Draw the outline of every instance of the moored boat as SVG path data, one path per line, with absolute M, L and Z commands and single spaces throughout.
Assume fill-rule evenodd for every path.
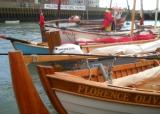
M 63 44 L 63 43 L 60 37 L 59 32 L 60 31 L 55 31 L 53 32 L 46 32 L 46 34 L 47 42 L 41 43 L 29 41 L 18 39 L 10 37 L 9 37 L 2 35 L 0 37 L 1 38 L 5 39 L 10 40 L 13 46 L 16 50 L 22 50 L 24 54 L 50 54 L 55 52 L 54 48 L 57 47 L 56 49 L 60 47 L 60 48 L 64 46 L 62 45 L 69 45 L 72 41 L 71 39 L 70 42 Z M 105 38 L 98 38 L 94 40 L 96 41 L 83 41 L 79 42 L 79 43 L 74 41 L 74 43 L 78 44 L 83 51 L 83 53 L 89 53 L 94 49 L 101 47 L 108 47 L 112 45 L 118 46 L 119 45 L 124 45 L 130 44 L 128 45 L 135 44 L 141 44 L 146 43 L 147 46 L 147 42 L 152 42 L 159 39 L 155 38 L 155 35 L 146 33 L 148 34 L 139 34 L 132 37 L 124 36 L 118 36 L 114 37 L 112 36 Z
M 97 69 L 95 70 L 89 69 L 85 71 L 80 71 L 58 72 L 54 72 L 52 67 L 44 67 L 40 66 L 38 67 L 40 75 L 42 76 L 41 79 L 45 89 L 49 90 L 50 97 L 54 97 L 50 94 L 54 94 L 57 100 L 61 103 L 63 108 L 70 114 L 71 113 L 97 114 L 103 114 L 107 113 L 114 114 L 137 114 L 139 113 L 144 114 L 148 114 L 153 113 L 157 114 L 160 112 L 159 105 L 160 96 L 159 91 L 160 90 L 158 82 L 159 82 L 159 67 L 154 67 L 157 69 L 153 74 L 157 76 L 154 80 L 152 77 L 148 78 L 150 74 L 143 75 L 143 73 L 138 71 L 145 70 L 145 72 L 152 72 L 154 68 L 146 70 L 144 69 L 150 66 L 156 66 L 160 63 L 155 64 L 146 61 L 144 63 L 142 62 L 136 64 L 132 64 L 121 66 L 113 67 L 113 79 L 111 84 L 109 80 L 104 82 L 104 78 L 96 75 L 99 73 L 101 74 Z M 142 76 L 136 77 L 137 82 L 135 83 L 127 78 L 136 74 L 130 75 L 133 73 L 142 74 Z M 120 78 L 126 78 L 126 80 L 121 82 L 118 84 L 115 82 L 122 79 Z M 126 86 L 121 86 L 126 82 L 130 83 Z M 143 78 L 140 77 L 145 77 L 146 75 L 147 79 Z M 155 98 L 157 102 L 153 102 Z M 158 74 L 154 74 L 156 72 Z M 148 82 L 152 81 L 152 83 Z
M 55 106 L 57 111 L 62 114 L 71 113 L 98 114 L 106 114 L 104 113 L 117 114 L 121 113 L 124 114 L 130 114 L 128 113 L 137 114 L 139 113 L 144 114 L 148 114 L 152 113 L 157 114 L 160 112 L 159 106 L 160 108 L 159 100 L 160 102 L 160 90 L 158 82 L 159 82 L 160 71 L 159 68 L 159 61 L 151 60 L 144 60 L 139 62 L 125 65 L 113 66 L 111 70 L 112 74 L 112 78 L 107 78 L 110 80 L 106 80 L 103 76 L 105 73 L 100 68 L 96 67 L 90 69 L 74 70 L 69 71 L 59 72 L 53 67 L 45 66 L 38 66 L 39 72 L 41 76 L 42 83 L 53 105 Z M 28 77 L 29 75 L 27 68 L 26 70 L 25 60 L 28 60 L 19 52 L 13 52 L 9 53 L 12 76 L 17 76 L 21 76 L 22 72 L 26 74 L 22 76 Z M 120 85 L 126 82 L 135 82 L 133 79 L 129 81 L 127 77 L 132 77 L 136 75 L 137 74 L 136 83 L 131 83 L 128 85 Z M 114 83 L 118 80 L 122 80 L 120 84 Z M 122 78 L 127 78 L 123 83 Z M 103 68 L 107 69 L 110 67 L 105 67 Z M 146 87 L 140 85 L 148 85 Z

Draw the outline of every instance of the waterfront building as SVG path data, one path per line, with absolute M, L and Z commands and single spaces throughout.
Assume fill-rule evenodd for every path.
M 0 7 L 32 7 L 41 6 L 45 4 L 57 4 L 59 0 L 0 0 Z M 61 0 L 61 4 L 64 5 L 81 5 L 89 7 L 99 7 L 99 0 Z

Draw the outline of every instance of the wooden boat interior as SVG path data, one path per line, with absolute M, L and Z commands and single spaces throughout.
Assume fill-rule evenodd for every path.
M 153 67 L 155 67 L 159 65 L 159 61 L 155 60 L 140 60 L 139 62 L 126 64 L 116 65 L 112 67 L 110 72 L 112 77 L 110 78 L 115 79 L 116 79 L 130 75 L 141 72 L 147 69 L 149 69 Z M 104 82 L 106 81 L 103 75 L 103 73 L 101 69 L 97 67 L 90 68 L 86 69 L 75 70 L 65 71 L 60 71 L 60 69 L 58 69 L 54 66 L 50 66 L 44 67 L 46 66 L 40 66 L 40 68 L 45 68 L 43 69 L 44 71 L 49 69 L 50 70 L 54 71 L 54 73 L 59 74 L 64 73 L 62 74 L 71 75 L 78 77 L 85 78 L 83 79 L 99 82 Z M 110 67 L 103 65 L 105 70 L 108 71 Z

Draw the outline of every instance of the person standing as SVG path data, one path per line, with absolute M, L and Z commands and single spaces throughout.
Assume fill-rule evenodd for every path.
M 41 34 L 42 40 L 42 42 L 46 42 L 47 40 L 45 37 L 45 26 L 44 28 L 45 19 L 42 9 L 40 12 L 39 22 Z
M 115 21 L 113 19 L 112 12 L 110 10 L 106 10 L 104 14 L 104 16 L 103 27 L 101 28 L 105 29 L 103 30 L 108 32 L 111 31 L 112 22 Z

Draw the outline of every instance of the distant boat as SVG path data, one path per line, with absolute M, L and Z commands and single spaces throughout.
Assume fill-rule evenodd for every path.
M 50 24 L 46 25 L 45 29 L 49 32 L 51 32 L 55 31 L 55 30 L 60 32 L 60 36 L 62 40 L 62 42 L 71 42 L 71 43 L 84 41 L 85 42 L 92 42 L 97 38 L 104 38 L 112 36 L 114 37 L 115 36 L 128 36 L 130 33 L 129 29 L 128 31 L 120 31 L 114 32 L 116 31 L 106 32 L 102 31 L 101 25 L 87 24 L 91 21 L 87 21 L 89 22 L 86 22 L 86 24 L 81 24 L 74 27 L 57 27 L 53 25 Z M 95 23 L 94 22 L 94 21 L 92 22 L 92 19 L 91 22 L 91 23 Z M 65 25 L 67 25 L 71 24 L 69 23 L 67 24 Z M 96 24 L 96 21 L 95 22 Z
M 31 43 L 24 43 L 16 41 L 15 41 L 13 42 L 12 43 L 13 47 L 17 50 L 21 50 L 24 54 L 49 54 L 49 50 L 47 46 L 45 45 L 46 46 L 43 45 Z
M 19 24 L 20 22 L 20 20 L 7 20 L 6 19 L 5 24 Z

